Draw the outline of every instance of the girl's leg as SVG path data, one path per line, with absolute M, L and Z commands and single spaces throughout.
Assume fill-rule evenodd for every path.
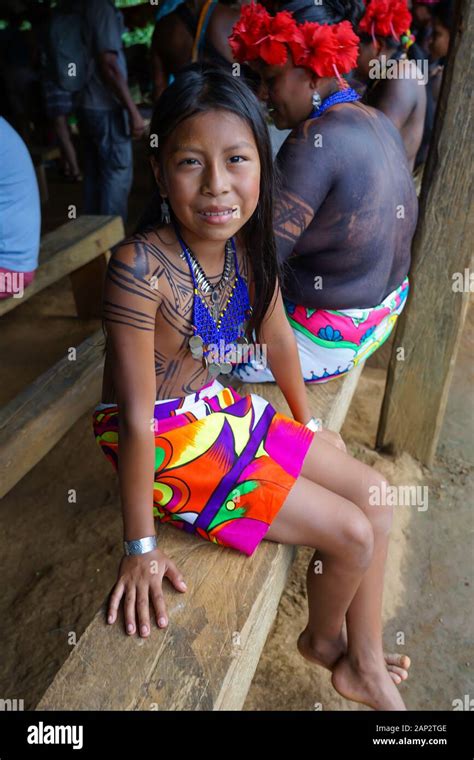
M 370 522 L 374 536 L 374 546 L 372 560 L 347 611 L 346 619 L 348 643 L 347 652 L 338 662 L 333 671 L 333 683 L 338 690 L 350 699 L 366 702 L 368 684 L 364 681 L 376 682 L 385 690 L 385 678 L 381 673 L 385 668 L 382 641 L 382 604 L 384 575 L 393 510 L 384 504 L 383 496 L 387 482 L 381 474 L 320 437 L 316 434 L 304 462 L 301 475 L 351 501 L 359 507 Z M 376 505 L 369 504 L 371 494 L 377 496 Z M 391 709 L 405 709 L 399 696 L 401 705 Z M 386 692 L 389 698 L 390 689 Z
M 410 666 L 410 658 L 406 655 L 395 653 L 385 653 L 384 656 L 387 667 L 394 682 L 398 684 L 408 677 L 408 669 Z M 328 441 L 339 448 L 343 451 L 347 451 L 344 441 L 339 434 L 327 429 L 324 429 L 318 432 L 318 437 Z M 344 633 L 343 638 L 341 654 L 347 650 L 347 638 Z M 329 669 L 333 669 L 330 665 Z M 304 632 L 302 635 L 304 639 Z
M 319 664 L 333 662 L 333 684 L 342 695 L 381 710 L 404 710 L 404 704 L 387 670 L 382 656 L 367 673 L 363 667 L 341 669 L 340 663 L 345 662 L 348 654 L 340 654 L 342 630 L 345 615 L 370 566 L 374 548 L 374 532 L 370 522 L 355 504 L 312 481 L 300 475 L 264 537 L 278 542 L 318 547 L 307 572 L 309 618 L 307 630 L 311 647 L 311 658 Z M 326 452 L 318 450 L 322 461 L 335 447 L 325 441 Z M 316 559 L 322 559 L 322 571 L 312 563 Z
M 369 521 L 358 507 L 346 499 L 300 475 L 264 537 L 269 540 L 296 545 L 303 545 L 318 548 L 309 566 L 307 576 L 309 617 L 308 628 L 314 635 L 314 655 L 321 665 L 331 666 L 343 651 L 341 634 L 346 612 L 370 564 L 373 550 L 373 531 Z M 322 568 L 315 564 L 317 559 L 322 561 Z

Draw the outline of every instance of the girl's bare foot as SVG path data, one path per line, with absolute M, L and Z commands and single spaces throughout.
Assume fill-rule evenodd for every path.
M 400 684 L 402 680 L 406 680 L 408 677 L 408 670 L 411 664 L 411 658 L 407 655 L 395 653 L 384 653 L 384 657 L 388 672 L 389 672 L 391 677 L 395 684 Z M 344 628 L 343 633 L 344 653 L 347 652 L 347 634 Z
M 336 663 L 332 671 L 331 682 L 338 693 L 347 699 L 367 705 L 375 710 L 403 710 L 407 709 L 400 694 L 386 669 L 384 661 L 367 664 L 356 663 L 349 655 L 344 654 Z
M 384 658 L 389 672 L 395 684 L 399 684 L 408 677 L 408 669 L 411 664 L 410 656 L 394 653 L 384 653 Z
M 297 647 L 301 655 L 310 661 L 332 671 L 335 664 L 340 657 L 347 652 L 347 634 L 342 629 L 338 640 L 318 640 L 312 639 L 307 628 L 305 628 L 298 637 L 297 643 Z M 384 654 L 386 666 L 391 678 L 395 684 L 399 684 L 408 677 L 408 668 L 410 667 L 411 661 L 408 656 L 395 653 L 393 654 Z

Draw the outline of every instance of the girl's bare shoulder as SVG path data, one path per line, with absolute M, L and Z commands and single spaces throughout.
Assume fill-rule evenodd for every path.
M 112 262 L 126 267 L 131 275 L 139 280 L 148 282 L 152 281 L 156 283 L 160 280 L 168 281 L 172 278 L 177 276 L 184 271 L 183 262 L 176 248 L 176 240 L 172 240 L 172 235 L 168 229 L 169 225 L 159 228 L 149 227 L 140 232 L 131 234 L 112 249 Z

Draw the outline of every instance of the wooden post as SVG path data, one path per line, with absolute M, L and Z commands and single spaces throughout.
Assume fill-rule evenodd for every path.
M 376 447 L 396 453 L 404 450 L 431 467 L 435 455 L 457 351 L 469 301 L 471 256 L 473 233 L 472 89 L 474 38 L 474 11 L 469 0 L 457 0 L 448 61 L 444 76 L 433 137 L 423 180 L 418 228 L 414 239 L 410 277 L 411 289 L 406 306 L 398 320 L 377 436 Z M 404 353 L 404 361 L 399 358 L 400 348 Z M 458 283 L 463 280 L 461 291 Z

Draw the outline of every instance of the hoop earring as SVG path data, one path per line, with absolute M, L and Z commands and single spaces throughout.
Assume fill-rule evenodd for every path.
M 322 102 L 321 96 L 320 95 L 317 90 L 314 90 L 312 97 L 312 104 L 314 109 L 315 109 L 319 108 Z
M 162 220 L 163 220 L 165 224 L 169 224 L 170 222 L 170 212 L 168 204 L 165 196 L 162 200 L 161 207 Z

